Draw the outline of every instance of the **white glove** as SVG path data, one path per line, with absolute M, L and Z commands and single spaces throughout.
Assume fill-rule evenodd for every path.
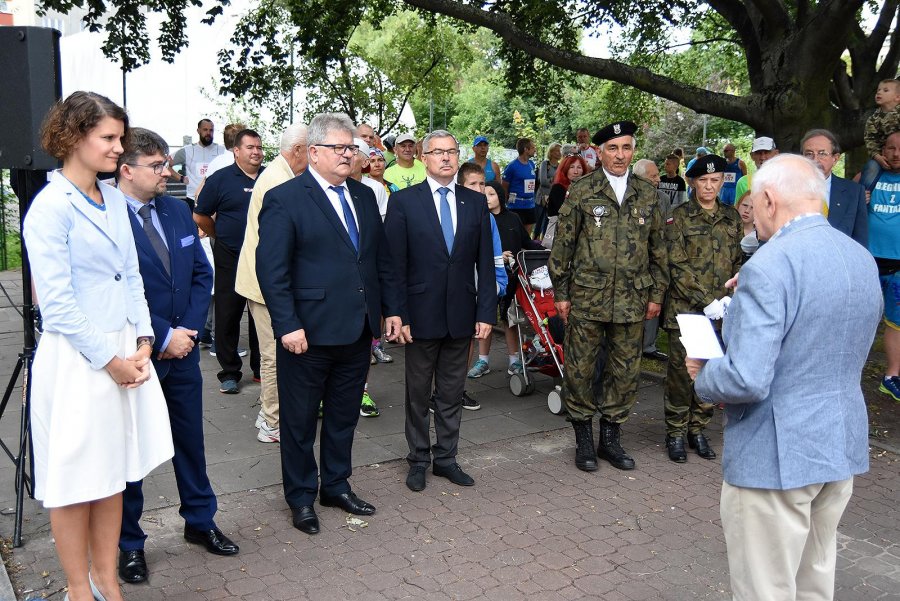
M 714 300 L 704 308 L 704 315 L 711 320 L 719 320 L 723 318 L 725 313 L 725 306 L 721 300 Z
M 725 296 L 720 299 L 720 301 L 724 308 L 724 315 L 728 315 L 728 309 L 732 300 L 733 299 L 729 296 Z

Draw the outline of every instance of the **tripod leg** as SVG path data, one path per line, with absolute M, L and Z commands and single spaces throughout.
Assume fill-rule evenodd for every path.
M 20 433 L 18 453 L 16 459 L 16 474 L 15 478 L 16 492 L 15 521 L 14 526 L 13 547 L 17 548 L 22 546 L 22 525 L 24 509 L 24 499 L 26 482 L 29 478 L 26 469 L 27 461 L 31 466 L 31 471 L 33 475 L 33 453 L 27 452 L 32 450 L 30 438 L 30 395 L 31 389 L 30 382 L 32 357 L 28 354 L 24 354 L 20 360 L 23 365 L 23 398 L 20 422 Z M 29 486 L 29 495 L 33 497 L 33 486 Z

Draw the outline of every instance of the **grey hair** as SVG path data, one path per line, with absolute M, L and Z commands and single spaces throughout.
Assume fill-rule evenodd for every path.
M 801 140 L 800 146 L 801 150 L 805 144 L 812 138 L 821 136 L 829 140 L 831 144 L 833 153 L 841 153 L 840 145 L 835 135 L 830 131 L 826 129 L 813 129 L 806 132 Z
M 291 148 L 299 144 L 305 144 L 307 140 L 308 129 L 306 125 L 301 123 L 288 125 L 282 135 L 280 143 L 280 152 L 287 152 L 291 150 Z
M 449 132 L 445 130 L 434 130 L 425 136 L 423 140 L 423 152 L 428 152 L 430 148 L 430 143 L 432 139 L 439 138 L 444 138 L 449 137 L 453 139 L 457 148 L 459 148 L 459 143 L 457 139 L 454 135 Z
M 636 141 L 636 137 L 634 136 L 630 136 L 632 140 L 632 149 L 636 149 L 637 146 Z M 599 151 L 603 151 L 605 147 L 605 143 L 599 145 Z
M 795 202 L 807 202 L 814 200 L 823 203 L 826 196 L 825 179 L 823 174 L 814 162 L 800 155 L 785 153 L 767 160 L 752 178 L 751 187 L 754 196 L 771 188 L 777 190 L 784 201 L 784 206 L 798 213 L 810 207 L 803 206 L 795 207 Z
M 632 168 L 632 172 L 636 175 L 643 177 L 647 177 L 647 169 L 649 165 L 656 165 L 653 161 L 649 159 L 640 159 L 634 164 Z
M 330 132 L 340 131 L 349 133 L 352 137 L 355 133 L 355 127 L 351 119 L 345 113 L 320 113 L 312 119 L 307 129 L 307 144 L 311 146 L 323 143 Z

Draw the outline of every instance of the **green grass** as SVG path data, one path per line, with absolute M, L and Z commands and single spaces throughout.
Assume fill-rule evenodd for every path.
M 7 270 L 20 268 L 22 263 L 21 250 L 21 241 L 19 233 L 15 232 L 8 232 L 6 236 L 6 264 L 4 268 Z

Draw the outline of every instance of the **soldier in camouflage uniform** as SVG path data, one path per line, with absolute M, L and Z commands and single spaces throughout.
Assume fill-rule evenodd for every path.
M 668 334 L 670 359 L 667 370 L 665 400 L 666 445 L 669 458 L 678 463 L 686 461 L 685 440 L 702 458 L 711 459 L 716 457 L 703 432 L 713 413 L 713 405 L 700 400 L 694 392 L 692 382 L 685 368 L 685 350 L 680 340 L 676 316 L 681 313 L 700 313 L 727 293 L 723 285 L 739 270 L 742 259 L 740 243 L 743 233 L 741 220 L 734 207 L 722 204 L 717 197 L 724 182 L 725 159 L 715 155 L 707 155 L 695 163 L 689 172 L 695 187 L 695 198 L 675 209 L 666 226 L 666 236 L 668 244 L 670 281 L 665 300 L 663 326 Z M 722 321 L 714 320 L 714 326 L 720 330 Z
M 668 281 L 668 269 L 663 217 L 660 212 L 656 187 L 647 180 L 631 174 L 628 169 L 633 157 L 636 125 L 630 122 L 616 122 L 597 132 L 592 141 L 599 146 L 602 167 L 572 184 L 566 201 L 559 212 L 558 228 L 549 263 L 550 274 L 554 284 L 557 310 L 566 322 L 564 397 L 576 437 L 576 466 L 586 472 L 598 469 L 593 447 L 592 418 L 597 411 L 591 392 L 596 359 L 604 342 L 608 353 L 604 377 L 603 399 L 600 408 L 600 442 L 596 454 L 620 469 L 634 469 L 634 461 L 619 444 L 619 426 L 625 422 L 636 399 L 642 350 L 643 320 L 658 316 Z

